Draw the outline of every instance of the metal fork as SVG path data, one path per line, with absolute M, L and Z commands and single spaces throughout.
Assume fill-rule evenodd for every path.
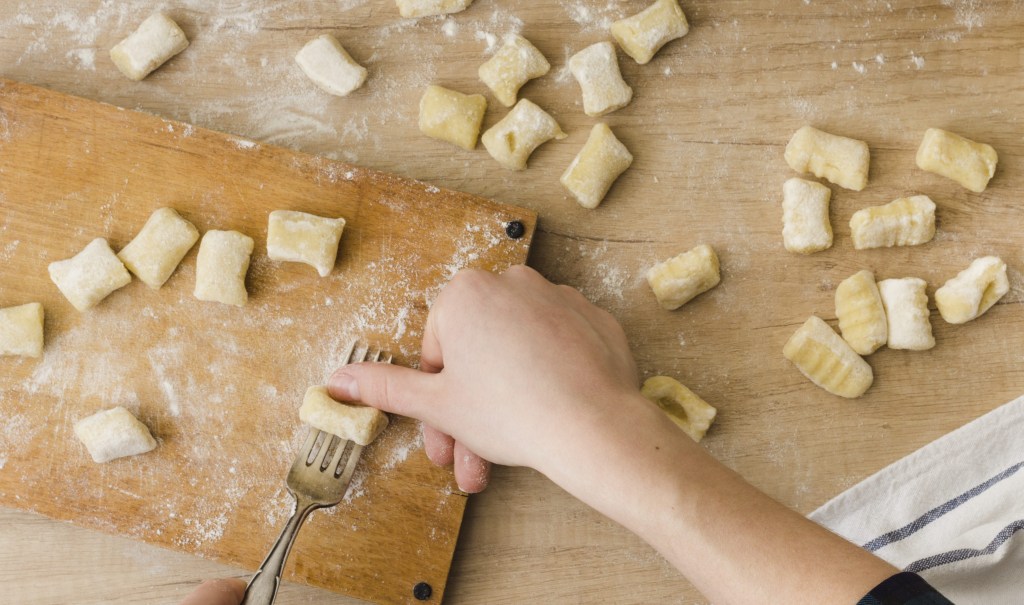
M 295 460 L 287 476 L 287 488 L 296 500 L 296 508 L 264 561 L 247 586 L 242 605 L 270 605 L 275 601 L 286 561 L 301 525 L 313 510 L 334 506 L 340 502 L 348 487 L 360 457 L 363 446 L 311 428 L 305 443 Z M 366 361 L 390 363 L 392 356 L 352 343 L 345 364 Z

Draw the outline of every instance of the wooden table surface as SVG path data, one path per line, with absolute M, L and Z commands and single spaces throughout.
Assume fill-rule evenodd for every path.
M 646 0 L 479 0 L 466 12 L 444 19 L 401 21 L 391 0 L 181 0 L 159 3 L 101 0 L 39 0 L 0 3 L 0 75 L 262 141 L 314 153 L 535 209 L 542 216 L 530 263 L 553 280 L 574 285 L 624 323 L 643 375 L 673 374 L 719 408 L 719 419 L 704 443 L 715 456 L 783 502 L 804 513 L 902 456 L 1024 392 L 1024 245 L 1019 234 L 1024 205 L 1024 9 L 1019 0 L 980 2 L 973 0 L 846 2 L 835 0 L 685 1 L 692 32 L 642 67 L 621 55 L 622 71 L 636 93 L 631 105 L 605 118 L 637 158 L 598 210 L 584 211 L 561 190 L 557 178 L 581 146 L 595 120 L 583 115 L 578 88 L 565 67 L 570 54 L 607 36 L 607 23 L 644 7 Z M 447 603 L 703 603 L 702 597 L 651 549 L 530 470 L 501 468 L 487 492 L 471 499 L 448 587 Z M 883 277 L 919 276 L 929 281 L 929 293 L 976 257 L 998 253 L 1010 266 L 1011 292 L 980 321 L 952 327 L 933 314 L 937 348 L 923 353 L 883 350 L 870 357 L 876 385 L 859 401 L 837 399 L 812 386 L 780 356 L 785 339 L 813 312 L 834 323 L 833 296 L 837 282 L 864 267 Z M 0 580 L 13 603 L 175 603 L 202 578 L 247 573 L 17 511 L 0 510 Z M 428 83 L 487 94 L 475 72 L 503 33 L 520 30 L 552 60 L 552 73 L 525 86 L 523 94 L 552 112 L 570 136 L 535 152 L 527 172 L 505 172 L 481 149 L 469 153 L 424 137 L 416 129 L 417 99 Z M 781 243 L 781 184 L 792 175 L 781 154 L 792 131 L 807 124 L 868 141 L 872 151 L 871 181 L 862 193 L 833 188 L 834 248 L 809 257 L 787 254 Z M 912 193 L 928 193 L 938 204 L 938 235 L 924 247 L 855 252 L 847 223 L 853 211 Z M 978 195 L 915 168 L 913 155 L 925 129 L 934 125 L 992 144 L 1000 154 L 999 168 L 987 192 Z M 188 50 L 141 84 L 129 82 L 116 71 L 106 52 L 157 6 L 167 8 L 194 42 Z M 704 241 L 719 250 L 724 274 L 721 286 L 674 313 L 659 309 L 643 278 L 644 268 Z M 291 59 L 308 38 L 332 32 L 371 73 L 365 87 L 345 99 L 326 96 L 308 82 Z M 288 584 L 278 603 L 351 603 L 351 599 Z M 494 123 L 505 111 L 492 102 L 485 125 Z M 8 254 L 0 225 L 0 261 Z

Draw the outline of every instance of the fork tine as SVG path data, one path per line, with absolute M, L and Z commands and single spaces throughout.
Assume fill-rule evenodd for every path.
M 314 460 L 310 465 L 314 468 L 320 469 L 324 468 L 323 464 L 327 454 L 330 450 L 330 446 L 333 441 L 338 438 L 333 435 L 325 434 L 325 438 Z
M 355 443 L 351 443 L 351 449 L 345 466 L 343 470 L 339 469 L 334 471 L 334 475 L 342 482 L 345 483 L 349 482 L 359 461 L 363 446 L 359 445 Z
M 349 447 L 351 442 L 347 440 L 342 440 L 337 446 L 330 462 L 325 468 L 325 472 L 328 471 L 333 475 L 337 475 L 337 468 L 341 461 L 346 450 L 351 448 Z
M 303 455 L 296 458 L 296 464 L 300 459 L 304 463 L 308 463 L 313 453 L 313 449 L 318 438 L 324 432 L 311 428 L 308 433 L 307 439 L 300 451 Z

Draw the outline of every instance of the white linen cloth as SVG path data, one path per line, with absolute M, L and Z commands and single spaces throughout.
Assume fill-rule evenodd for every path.
M 810 514 L 810 518 L 902 569 L 918 573 L 957 605 L 1024 605 L 1024 401 L 1024 395 L 941 438 L 862 481 Z

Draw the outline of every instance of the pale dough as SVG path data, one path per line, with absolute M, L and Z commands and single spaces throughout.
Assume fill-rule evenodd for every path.
M 51 279 L 62 293 L 77 310 L 84 311 L 94 306 L 114 291 L 130 283 L 131 275 L 115 254 L 105 239 L 97 238 L 91 242 L 77 255 L 69 259 L 51 263 L 48 268 Z
M 868 270 L 862 270 L 842 281 L 837 288 L 835 295 L 835 305 L 841 334 L 855 352 L 861 355 L 869 355 L 885 344 L 888 339 L 888 326 L 884 306 L 873 273 Z
M 169 17 L 162 13 L 156 13 L 142 22 L 138 29 L 114 47 L 110 52 L 111 58 L 120 71 L 131 80 L 140 81 L 168 60 L 189 47 L 189 42 L 181 28 Z
M 984 191 L 995 172 L 998 160 L 997 152 L 989 145 L 972 141 L 950 132 L 930 127 L 926 132 L 916 155 L 916 163 L 922 169 L 951 179 L 971 191 L 979 193 Z
M 569 67 L 572 74 L 578 82 L 582 91 L 584 111 L 588 116 L 597 117 L 614 111 L 628 105 L 634 92 L 622 78 L 614 45 L 607 41 L 594 44 L 578 52 L 569 59 Z
M 40 303 L 34 302 L 17 306 L 0 309 L 0 356 L 21 356 L 37 358 L 42 355 L 44 343 L 44 309 Z
M 312 386 L 307 389 L 299 413 L 301 421 L 315 428 L 364 446 L 370 444 L 388 425 L 389 420 L 386 414 L 372 407 L 339 402 L 331 398 L 325 386 Z
M 367 70 L 354 60 L 335 37 L 328 34 L 323 34 L 307 43 L 295 56 L 295 60 L 305 74 L 319 87 L 326 92 L 338 96 L 345 96 L 362 86 L 367 76 Z
M 665 376 L 656 376 L 646 380 L 641 389 L 641 394 L 654 403 L 682 430 L 695 441 L 699 442 L 704 436 L 716 417 L 717 410 L 675 379 Z
M 194 295 L 198 300 L 217 302 L 239 306 L 244 306 L 248 299 L 245 280 L 254 246 L 252 238 L 235 231 L 210 230 L 203 236 L 197 257 L 196 280 Z
M 848 343 L 837 334 L 820 318 L 812 315 L 791 337 L 784 346 L 783 353 L 802 373 L 816 385 L 837 396 L 848 398 L 856 398 L 863 394 L 873 383 L 873 372 L 869 364 L 853 350 Z
M 885 279 L 877 284 L 886 315 L 888 335 L 887 346 L 891 349 L 914 350 L 918 351 L 931 349 L 936 345 L 930 325 L 926 282 L 918 278 Z
M 188 252 L 199 238 L 199 233 L 195 226 L 170 208 L 160 208 L 152 214 L 136 237 L 117 254 L 125 267 L 151 288 L 158 289 L 166 282 Z
M 101 463 L 123 457 L 141 454 L 153 450 L 157 445 L 148 428 L 131 413 L 123 407 L 119 406 L 108 410 L 102 411 L 81 420 L 74 425 L 74 433 L 86 447 L 94 462 Z
M 419 103 L 419 129 L 428 136 L 451 143 L 468 150 L 473 150 L 476 146 L 479 133 L 488 102 L 482 95 L 476 94 L 468 95 L 436 85 L 430 85 L 424 93 Z
M 850 221 L 851 234 L 855 249 L 865 249 L 896 246 L 911 246 L 924 244 L 932 240 L 935 234 L 935 204 L 928 196 L 919 195 L 905 198 L 900 198 L 882 206 L 871 207 L 856 211 Z
M 621 48 L 639 64 L 647 64 L 662 46 L 671 41 L 685 36 L 689 30 L 688 22 L 677 0 L 657 0 L 646 9 L 630 17 L 614 22 L 610 28 L 610 32 Z
M 316 268 L 321 277 L 326 277 L 334 267 L 343 230 L 346 223 L 343 218 L 327 218 L 302 212 L 278 210 L 270 213 L 268 224 L 267 251 L 270 259 L 280 261 L 301 262 Z
M 709 245 L 704 244 L 654 266 L 648 270 L 646 277 L 659 303 L 667 310 L 674 310 L 698 295 L 716 286 L 720 281 L 720 272 L 719 261 L 713 249 Z
M 1000 258 L 993 256 L 986 256 L 973 261 L 970 266 L 948 281 L 935 292 L 936 303 L 939 311 L 944 320 L 952 324 L 962 324 L 981 316 L 1009 291 L 1006 265 Z
M 795 133 L 787 145 L 784 156 L 786 162 L 794 170 L 800 173 L 811 173 L 820 178 L 824 178 L 846 189 L 861 191 L 867 184 L 870 160 L 869 148 L 865 142 L 824 132 L 809 126 L 804 126 Z
M 552 139 L 562 139 L 567 136 L 561 129 L 556 120 L 534 103 L 522 98 L 508 114 L 484 133 L 481 140 L 490 155 L 504 167 L 511 170 L 524 170 L 527 165 L 527 159 L 538 146 Z
M 472 4 L 473 0 L 396 0 L 396 3 L 403 18 L 416 18 L 441 15 L 455 13 L 463 11 Z
M 617 139 L 609 127 L 602 122 L 594 126 L 584 146 L 560 178 L 560 182 L 577 200 L 583 208 L 593 209 L 599 205 L 616 179 L 632 164 L 633 157 L 626 147 Z
M 786 250 L 803 254 L 808 254 L 831 248 L 833 241 L 833 233 L 829 219 L 829 205 L 831 190 L 822 184 L 797 178 L 793 178 L 786 181 L 783 188 L 783 237 Z
M 479 68 L 478 75 L 493 93 L 496 99 L 506 107 L 511 107 L 516 103 L 518 91 L 529 80 L 543 76 L 550 70 L 550 64 L 539 50 L 525 38 L 516 33 L 508 37 L 502 47 L 486 62 Z

